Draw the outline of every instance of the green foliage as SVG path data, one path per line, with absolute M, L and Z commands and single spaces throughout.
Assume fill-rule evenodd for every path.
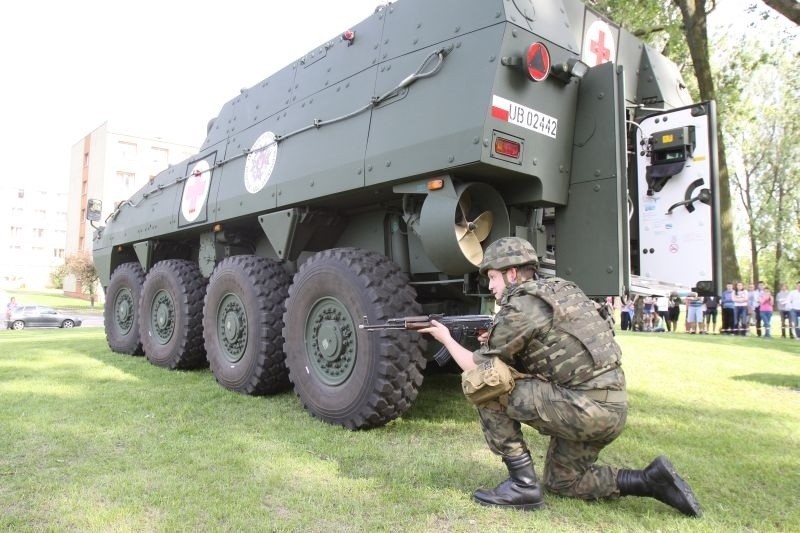
M 67 269 L 66 264 L 62 264 L 57 266 L 51 271 L 49 275 L 50 281 L 52 288 L 59 289 L 63 289 L 64 279 L 68 273 Z
M 800 531 L 800 508 L 796 504 L 800 455 L 800 411 L 797 407 L 797 377 L 800 373 L 800 341 L 618 332 L 629 386 L 630 409 L 626 431 L 600 455 L 603 463 L 637 469 L 664 452 L 691 484 L 706 512 L 702 519 L 689 519 L 650 498 L 625 498 L 612 502 L 590 503 L 546 495 L 546 509 L 533 514 L 480 507 L 469 500 L 477 486 L 494 486 L 507 476 L 501 462 L 487 450 L 475 412 L 462 396 L 457 374 L 429 374 L 414 406 L 404 417 L 376 430 L 352 432 L 325 424 L 309 416 L 291 392 L 262 398 L 235 394 L 218 387 L 209 371 L 171 372 L 150 365 L 145 358 L 110 354 L 101 328 L 81 328 L 70 330 L 0 331 L 0 529 L 12 531 L 730 531 Z M 539 474 L 548 441 L 528 427 L 525 431 Z
M 81 252 L 66 259 L 66 267 L 68 272 L 74 275 L 80 286 L 82 291 L 89 296 L 92 306 L 94 305 L 96 291 L 96 287 L 99 277 L 94 265 L 91 255 L 85 252 Z
M 694 100 L 698 100 L 698 91 L 696 79 L 691 62 L 687 43 L 683 33 L 681 14 L 670 2 L 637 2 L 629 0 L 598 0 L 591 2 L 591 6 L 605 16 L 672 60 L 678 67 Z
M 747 235 L 747 245 L 753 277 L 764 280 L 773 287 L 789 279 L 796 279 L 800 273 L 800 215 L 800 191 L 797 186 L 800 175 L 800 80 L 789 37 L 782 41 L 763 43 L 756 41 L 729 43 L 723 39 L 721 45 L 731 46 L 727 55 L 738 58 L 728 63 L 720 73 L 721 116 L 725 127 L 726 143 L 733 148 L 735 164 L 731 179 L 744 214 L 743 228 Z

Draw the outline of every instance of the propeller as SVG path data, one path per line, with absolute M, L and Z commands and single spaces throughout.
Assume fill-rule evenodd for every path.
M 455 233 L 460 248 L 463 254 L 473 265 L 478 266 L 483 258 L 483 250 L 481 244 L 490 234 L 493 223 L 493 215 L 491 211 L 487 210 L 482 212 L 473 220 L 469 221 L 469 214 L 471 206 L 470 196 L 466 193 L 461 196 L 458 202 L 460 214 L 460 219 L 455 224 Z

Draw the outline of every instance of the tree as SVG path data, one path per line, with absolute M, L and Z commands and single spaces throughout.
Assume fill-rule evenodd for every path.
M 53 268 L 49 275 L 50 281 L 53 288 L 58 289 L 63 289 L 64 279 L 68 272 L 65 264 L 61 264 Z
M 679 66 L 693 94 L 700 100 L 716 100 L 716 91 L 712 71 L 708 44 L 707 15 L 716 5 L 716 0 L 711 0 L 708 9 L 706 0 L 671 0 L 678 12 L 670 8 L 669 0 L 662 2 L 637 2 L 629 0 L 596 0 L 595 6 L 606 12 L 611 19 L 620 23 L 649 44 L 659 49 Z M 714 192 L 720 199 L 722 244 L 722 274 L 724 280 L 739 279 L 740 275 L 734 239 L 734 215 L 725 146 L 722 134 L 724 126 L 721 122 L 718 133 L 719 190 Z M 691 60 L 687 65 L 686 57 Z M 691 69 L 691 77 L 687 71 Z
M 74 275 L 83 293 L 89 296 L 92 308 L 94 307 L 96 292 L 96 284 L 99 278 L 91 257 L 87 252 L 80 252 L 67 258 L 65 263 L 67 270 L 70 274 Z
M 779 43 L 767 43 L 769 51 L 751 52 L 755 44 L 739 45 L 733 55 L 741 60 L 737 64 L 752 63 L 745 72 L 746 82 L 741 81 L 742 75 L 734 65 L 725 74 L 725 78 L 734 88 L 735 97 L 730 105 L 731 125 L 727 135 L 740 155 L 732 181 L 737 191 L 746 216 L 749 251 L 753 280 L 763 279 L 776 289 L 786 280 L 795 277 L 800 270 L 798 263 L 800 247 L 800 218 L 798 214 L 800 195 L 797 184 L 800 173 L 800 79 L 790 49 L 778 34 Z
M 681 12 L 684 32 L 689 50 L 701 100 L 716 100 L 717 96 L 712 72 L 708 41 L 707 16 L 716 6 L 716 0 L 711 0 L 709 8 L 707 0 L 672 0 Z M 719 189 L 716 193 L 720 200 L 722 244 L 722 274 L 724 280 L 739 279 L 740 274 L 734 239 L 734 212 L 732 206 L 729 174 L 723 133 L 724 123 L 718 129 L 718 145 Z
M 778 12 L 797 25 L 800 24 L 800 3 L 796 0 L 764 0 L 764 3 Z

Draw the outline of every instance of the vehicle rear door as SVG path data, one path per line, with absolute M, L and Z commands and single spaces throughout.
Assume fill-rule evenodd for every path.
M 717 150 L 716 114 L 714 102 L 706 102 L 655 114 L 640 120 L 636 140 L 638 188 L 637 209 L 638 237 L 639 274 L 644 277 L 716 294 L 721 292 L 721 250 Z

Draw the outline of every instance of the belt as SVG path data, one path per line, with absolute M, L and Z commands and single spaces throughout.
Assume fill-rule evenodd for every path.
M 589 390 L 585 391 L 580 391 L 587 397 L 595 401 L 606 403 L 623 403 L 627 401 L 627 395 L 626 391 L 604 390 Z

